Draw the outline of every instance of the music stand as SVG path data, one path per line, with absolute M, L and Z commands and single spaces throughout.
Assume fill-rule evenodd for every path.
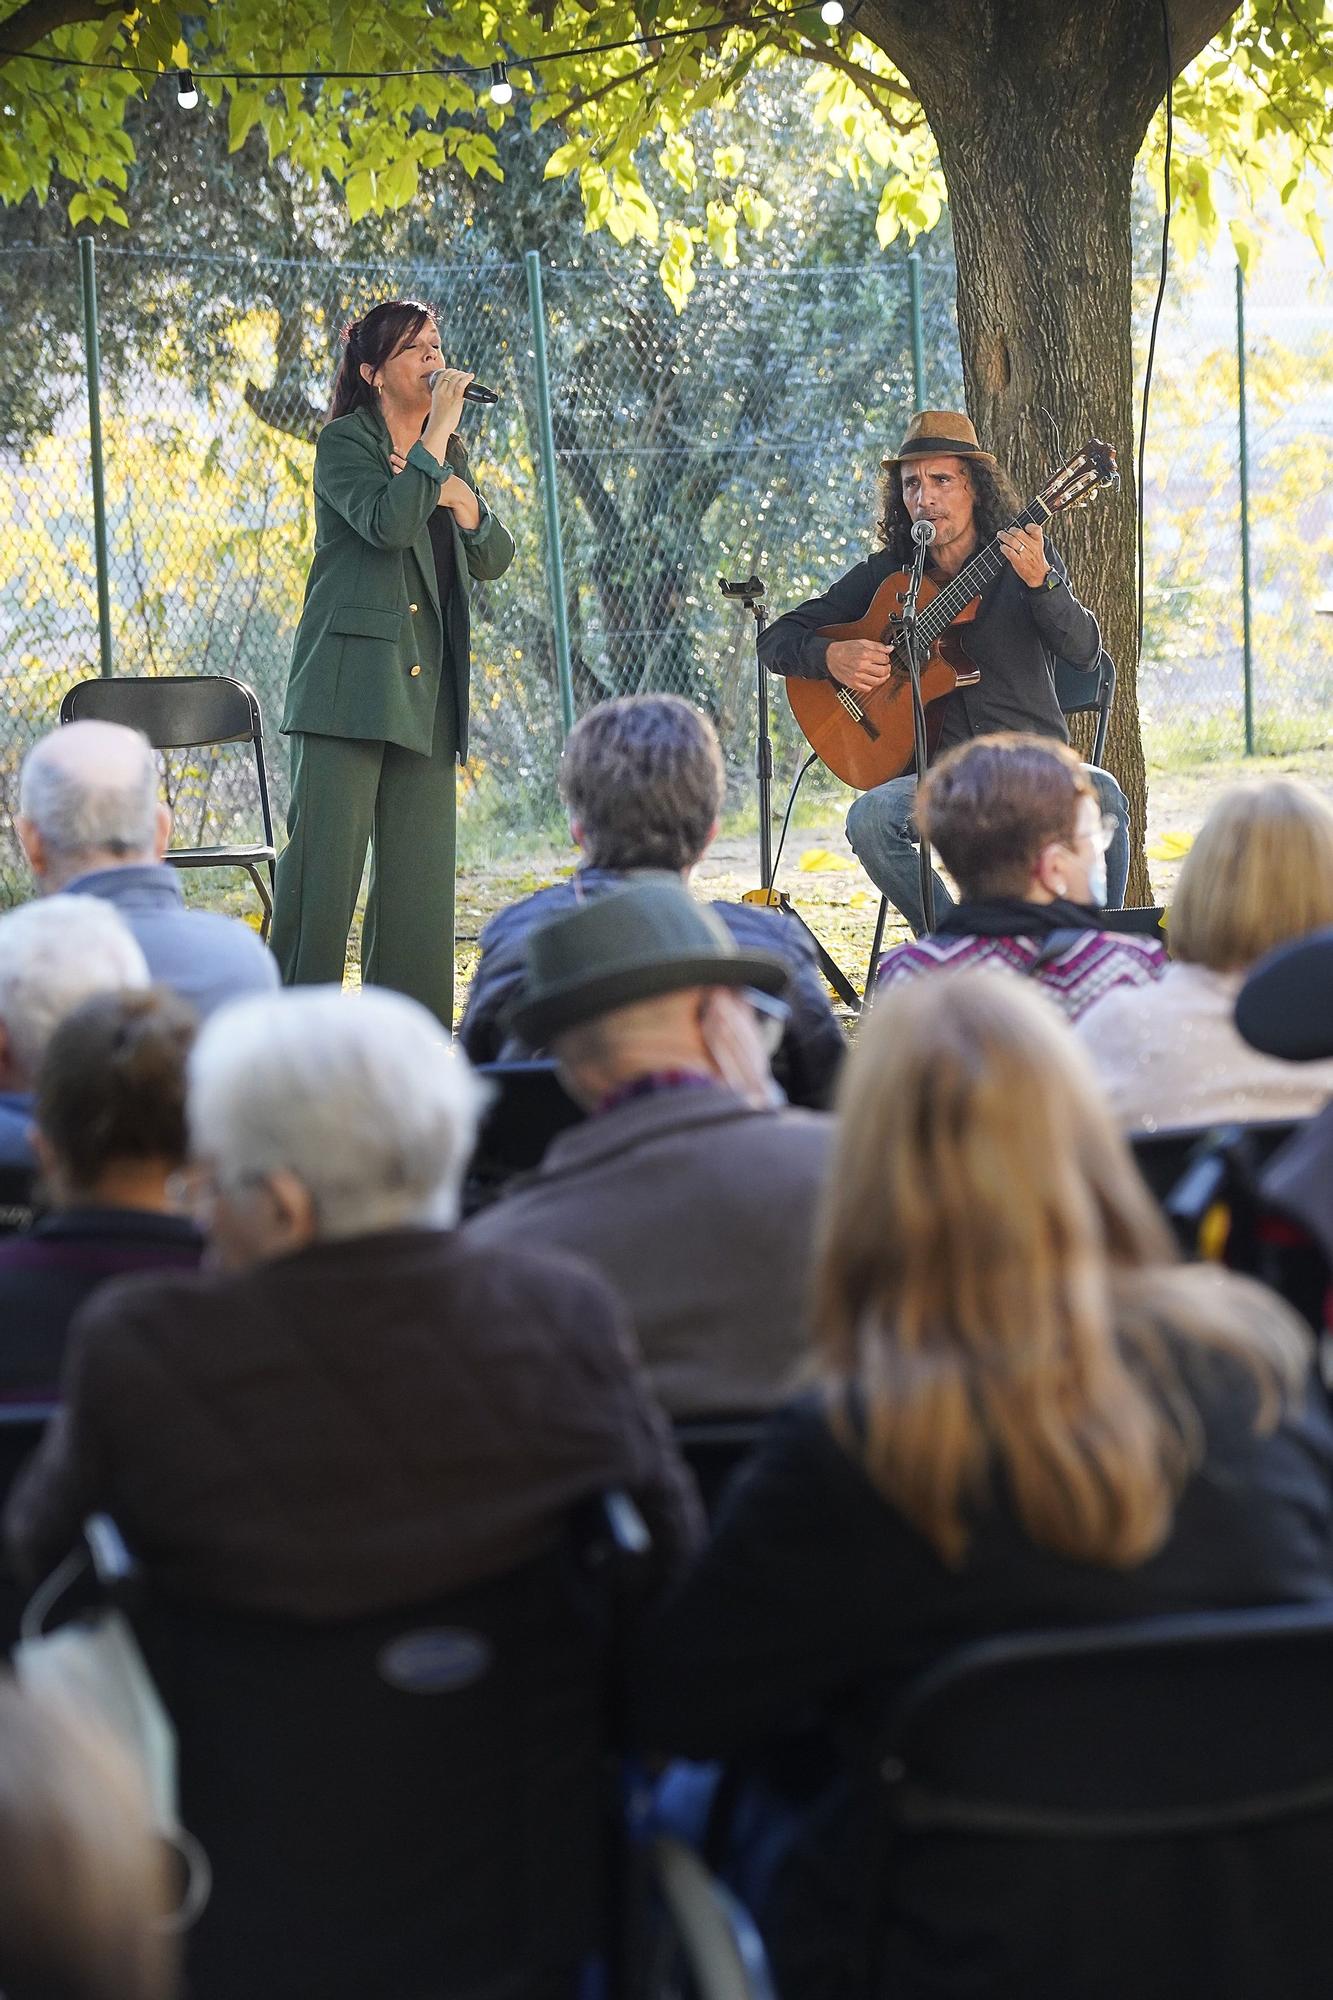
M 756 574 L 730 583 L 724 576 L 717 579 L 723 597 L 740 602 L 754 619 L 757 705 L 756 773 L 759 801 L 760 890 L 747 892 L 742 899 L 776 908 L 805 931 L 814 945 L 820 969 L 838 998 L 849 1008 L 859 1009 L 861 1002 L 855 988 L 804 917 L 791 904 L 788 895 L 773 888 L 771 789 L 773 770 L 773 754 L 769 720 L 768 675 L 759 651 L 759 641 L 767 623 L 764 583 Z M 813 752 L 806 767 L 815 760 Z

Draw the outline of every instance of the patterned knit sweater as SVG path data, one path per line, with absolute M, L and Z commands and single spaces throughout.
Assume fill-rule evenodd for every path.
M 1057 949 L 1050 950 L 1051 934 L 982 936 L 939 932 L 890 949 L 879 962 L 877 992 L 898 981 L 945 969 L 979 968 L 1003 970 L 1033 979 L 1073 1022 L 1114 987 L 1146 985 L 1159 979 L 1166 968 L 1165 952 L 1155 939 L 1088 929 L 1056 935 Z

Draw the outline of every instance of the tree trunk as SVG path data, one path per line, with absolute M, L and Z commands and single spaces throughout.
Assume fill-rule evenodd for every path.
M 1160 0 L 934 0 L 870 0 L 857 17 L 857 29 L 883 48 L 916 91 L 936 140 L 950 199 L 956 257 L 959 334 L 968 405 L 979 434 L 1027 496 L 1091 435 L 1107 440 L 1118 453 L 1122 485 L 1086 509 L 1058 518 L 1054 531 L 1078 596 L 1096 613 L 1119 676 L 1106 760 L 1129 797 L 1132 817 L 1130 903 L 1151 900 L 1143 848 L 1147 787 L 1137 702 L 1136 568 L 1130 206 L 1134 159 L 1166 83 Z M 1170 0 L 1177 73 L 1236 11 L 1222 0 Z

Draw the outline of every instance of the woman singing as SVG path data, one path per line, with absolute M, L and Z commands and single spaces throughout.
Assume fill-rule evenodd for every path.
M 368 844 L 374 843 L 362 957 L 363 979 L 408 993 L 452 1024 L 456 765 L 467 749 L 470 578 L 495 579 L 513 559 L 513 539 L 477 494 L 456 429 L 469 373 L 444 368 L 437 326 L 429 309 L 413 300 L 381 303 L 348 327 L 328 422 L 318 438 L 315 462 L 315 553 L 294 646 L 282 728 L 292 736 L 292 785 L 287 846 L 278 863 L 272 944 L 287 983 L 339 983 Z

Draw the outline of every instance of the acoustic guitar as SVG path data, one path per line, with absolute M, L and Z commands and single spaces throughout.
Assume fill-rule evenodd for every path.
M 785 684 L 791 711 L 806 740 L 828 768 L 846 784 L 864 791 L 904 774 L 915 762 L 910 678 L 906 665 L 895 662 L 886 681 L 869 694 L 856 694 L 827 675 L 819 678 L 787 677 Z M 943 720 L 942 700 L 957 687 L 978 683 L 981 676 L 966 654 L 957 628 L 975 617 L 980 591 L 1007 563 L 996 537 L 975 553 L 957 575 L 940 587 L 923 578 L 917 600 L 917 647 L 930 750 L 934 749 Z M 1058 513 L 1094 499 L 1098 491 L 1119 482 L 1114 449 L 1092 439 L 1045 483 L 1009 527 L 1043 525 Z M 897 654 L 902 648 L 902 607 L 910 585 L 910 572 L 897 570 L 879 585 L 865 614 L 857 621 L 822 627 L 819 636 L 837 640 L 866 639 L 884 644 Z

